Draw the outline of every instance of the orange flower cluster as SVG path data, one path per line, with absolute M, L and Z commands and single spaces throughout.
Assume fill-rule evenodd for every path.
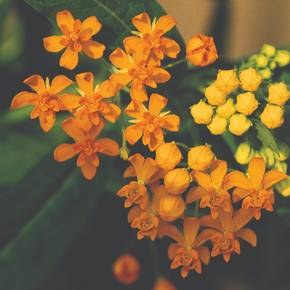
M 280 181 L 287 178 L 285 174 L 277 170 L 271 170 L 265 173 L 265 161 L 261 158 L 253 158 L 249 164 L 249 178 L 239 171 L 228 172 L 226 161 L 215 159 L 213 152 L 205 145 L 191 148 L 188 152 L 187 161 L 187 167 L 180 167 L 182 155 L 177 145 L 173 142 L 161 144 L 157 147 L 155 160 L 151 158 L 146 158 L 138 153 L 132 156 L 128 160 L 131 164 L 125 172 L 124 177 L 136 177 L 137 179 L 120 189 L 117 195 L 125 198 L 125 207 L 133 206 L 128 214 L 128 220 L 132 228 L 138 228 L 137 238 L 141 239 L 147 236 L 152 240 L 167 235 L 177 242 L 170 244 L 168 251 L 169 259 L 172 260 L 171 269 L 181 266 L 181 277 L 186 277 L 190 268 L 201 274 L 201 263 L 208 264 L 211 256 L 223 255 L 225 261 L 229 261 L 231 254 L 235 253 L 240 254 L 240 239 L 244 240 L 256 247 L 257 236 L 251 229 L 243 227 L 253 218 L 260 219 L 262 209 L 273 211 L 274 193 L 270 187 Z M 210 215 L 200 218 L 189 216 L 184 211 L 193 202 L 201 208 L 210 208 Z M 183 233 L 172 223 L 179 219 L 183 219 Z M 205 243 L 211 241 L 213 245 L 211 253 Z M 243 199 L 241 208 L 235 208 L 234 204 Z M 206 228 L 199 233 L 200 227 Z M 189 186 L 195 181 L 195 186 Z

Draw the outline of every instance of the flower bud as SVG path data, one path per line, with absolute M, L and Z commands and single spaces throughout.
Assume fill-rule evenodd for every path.
M 229 94 L 234 90 L 239 87 L 239 80 L 235 71 L 236 70 L 220 70 L 217 75 L 217 78 L 215 82 L 216 87 L 223 92 L 227 94 Z
M 281 107 L 280 106 L 272 105 L 267 105 L 260 116 L 261 121 L 267 128 L 272 129 L 282 126 L 282 125 L 284 122 L 283 111 Z
M 253 68 L 251 67 L 247 69 L 240 72 L 239 77 L 241 82 L 241 86 L 244 90 L 249 91 L 253 91 L 257 90 L 262 81 L 262 76 Z
M 279 67 L 283 67 L 289 64 L 290 62 L 290 52 L 286 50 L 278 50 L 276 55 L 274 59 L 275 62 L 277 63 Z
M 275 158 L 281 161 L 286 161 L 284 160 L 288 159 L 289 155 L 289 150 L 290 152 L 289 146 L 283 142 L 279 142 L 277 145 L 278 147 L 279 155 L 275 153 Z
M 184 214 L 185 208 L 185 203 L 181 196 L 169 194 L 167 195 L 162 197 L 160 201 L 159 209 L 159 213 L 160 217 L 169 222 L 171 222 L 179 218 Z
M 227 119 L 228 118 L 237 111 L 236 110 L 236 109 L 232 98 L 229 98 L 224 105 L 220 106 L 217 107 L 216 112 L 218 115 Z
M 209 103 L 209 104 L 214 105 L 222 105 L 225 103 L 227 94 L 217 88 L 214 82 L 213 84 L 206 88 L 205 91 L 205 95 Z
M 188 166 L 192 169 L 201 171 L 205 171 L 212 163 L 214 159 L 214 155 L 210 148 L 205 145 L 200 146 L 192 147 L 188 153 Z
M 276 53 L 276 49 L 273 45 L 265 44 L 264 44 L 261 49 L 261 53 L 263 53 L 269 57 L 273 57 Z
M 183 193 L 187 188 L 190 184 L 191 180 L 191 176 L 188 171 L 184 168 L 179 168 L 169 171 L 164 177 L 164 183 L 166 190 L 170 193 L 175 195 L 179 195 Z
M 274 165 L 275 161 L 274 152 L 267 146 L 262 146 L 261 150 L 259 152 L 260 154 L 264 159 L 267 167 L 272 167 Z
M 250 92 L 245 92 L 247 93 L 239 94 L 237 97 L 236 109 L 237 111 L 246 115 L 251 115 L 258 107 L 258 102 L 256 99 L 254 94 Z
M 238 147 L 236 153 L 235 152 L 235 157 L 236 161 L 240 164 L 248 164 L 253 157 L 254 155 L 254 151 L 250 146 L 248 143 L 241 143 Z
M 195 34 L 189 41 L 186 47 L 186 51 L 187 59 L 193 64 L 197 66 L 206 66 L 214 62 L 215 62 L 218 57 L 218 56 L 215 44 L 213 38 L 200 34 Z
M 282 82 L 272 85 L 270 85 L 268 89 L 269 93 L 268 98 L 269 102 L 276 105 L 282 106 L 287 102 L 290 97 L 290 90 L 289 92 L 286 85 L 284 82 Z
M 269 64 L 269 68 L 272 70 L 274 70 L 277 66 L 276 62 L 275 61 L 271 61 Z
M 206 124 L 210 123 L 213 114 L 213 110 L 212 106 L 208 105 L 203 101 L 201 99 L 199 103 L 194 105 L 190 108 L 191 110 L 191 114 L 194 119 L 195 123 L 200 124 Z
M 276 190 L 283 196 L 285 197 L 289 197 L 290 195 L 290 178 L 288 175 L 288 178 L 284 180 L 281 181 L 275 185 Z
M 277 170 L 282 172 L 286 174 L 287 173 L 287 169 L 288 167 L 287 163 L 279 161 L 280 160 L 276 160 L 274 166 L 272 168 L 273 170 Z
M 240 136 L 248 130 L 252 124 L 250 120 L 243 114 L 238 114 L 238 113 L 231 116 L 229 122 L 229 131 L 234 134 L 238 136 Z
M 259 73 L 262 77 L 262 79 L 270 79 L 272 75 L 272 73 L 270 69 L 268 68 L 266 68 L 258 71 Z
M 172 143 L 165 143 L 157 147 L 156 152 L 156 162 L 159 167 L 167 170 L 171 170 L 181 161 L 182 155 L 179 149 L 176 144 Z
M 207 125 L 207 127 L 213 135 L 218 135 L 223 134 L 226 130 L 227 124 L 228 122 L 226 118 L 222 117 L 217 114 L 216 113 L 212 119 L 211 123 Z
M 137 259 L 133 256 L 129 254 L 126 254 L 121 256 L 114 262 L 112 269 L 115 277 L 118 282 L 129 285 L 130 284 L 134 283 L 137 279 L 139 277 L 140 265 Z
M 152 290 L 177 290 L 177 288 L 168 280 L 164 278 L 159 278 L 155 283 Z
M 119 151 L 119 155 L 123 160 L 127 160 L 129 156 L 130 152 L 128 148 L 125 146 L 126 147 L 122 146 Z
M 262 68 L 266 67 L 268 63 L 268 59 L 265 55 L 261 54 L 259 54 L 255 57 L 256 67 L 258 68 Z

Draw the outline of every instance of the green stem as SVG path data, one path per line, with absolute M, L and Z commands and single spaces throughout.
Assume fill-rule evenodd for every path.
M 148 240 L 149 244 L 150 252 L 152 263 L 154 273 L 156 278 L 159 278 L 157 277 L 161 276 L 160 264 L 158 252 L 157 242 L 152 242 L 149 238 Z
M 126 86 L 122 88 L 122 90 L 130 94 L 130 89 Z
M 226 132 L 221 135 L 226 144 L 227 144 L 233 155 L 235 154 L 238 146 L 236 143 L 236 141 L 233 135 L 227 130 Z
M 107 60 L 103 57 L 99 60 L 101 60 L 106 68 L 110 74 L 114 73 L 114 72 L 113 68 Z
M 186 145 L 183 143 L 179 142 L 175 142 L 175 146 L 176 145 L 185 149 L 188 151 L 191 149 Z
M 182 63 L 186 61 L 188 59 L 184 58 L 182 59 L 181 59 L 177 61 L 167 65 L 163 66 L 162 69 L 167 69 L 173 67 Z
M 198 217 L 199 207 L 199 200 L 195 202 L 194 217 Z

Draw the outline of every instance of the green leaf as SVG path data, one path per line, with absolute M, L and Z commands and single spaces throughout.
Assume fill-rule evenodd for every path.
M 19 290 L 30 290 L 35 289 L 40 281 L 47 275 L 62 253 L 81 230 L 104 190 L 105 185 L 104 180 L 108 179 L 107 172 L 104 167 L 100 168 L 95 178 L 89 182 L 84 178 L 79 168 L 73 167 L 70 162 L 58 163 L 46 158 L 19 183 L 2 195 L 0 205 L 1 239 L 7 235 L 13 236 L 0 253 L 0 289 Z M 110 157 L 106 167 L 110 169 L 113 161 Z M 20 229 L 14 225 L 22 222 Z M 70 168 L 74 168 L 72 174 Z
M 279 151 L 274 137 L 267 127 L 257 119 L 252 119 L 252 121 L 257 131 L 257 138 L 265 145 L 269 147 L 275 152 L 279 155 Z
M 122 45 L 122 40 L 127 36 L 131 35 L 130 30 L 137 30 L 132 24 L 132 17 L 144 12 L 148 13 L 152 21 L 154 17 L 158 18 L 166 13 L 156 0 L 80 0 L 76 1 L 66 0 L 53 0 L 49 1 L 45 0 L 24 0 L 35 9 L 46 16 L 52 24 L 56 25 L 56 16 L 57 12 L 67 9 L 71 12 L 75 19 L 77 18 L 82 21 L 91 16 L 96 16 L 103 25 L 98 39 L 99 41 L 112 49 Z M 183 41 L 176 28 L 167 34 L 174 38 L 182 46 Z

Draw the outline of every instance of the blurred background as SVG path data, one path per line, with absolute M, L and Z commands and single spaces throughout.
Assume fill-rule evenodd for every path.
M 64 74 L 72 79 L 76 73 L 93 70 L 102 78 L 102 68 L 84 58 L 75 71 L 70 72 L 58 66 L 60 54 L 52 54 L 44 50 L 42 38 L 56 33 L 56 31 L 45 17 L 37 12 L 23 1 L 3 0 L 0 3 L 0 85 L 1 89 L 0 126 L 1 130 L 0 141 L 0 191 L 0 273 L 0 289 L 7 290 L 121 290 L 126 289 L 147 290 L 152 288 L 155 275 L 149 240 L 136 240 L 136 231 L 131 229 L 127 222 L 128 210 L 123 208 L 123 200 L 116 197 L 116 192 L 128 182 L 122 179 L 122 174 L 128 164 L 118 158 L 112 161 L 101 159 L 104 174 L 92 184 L 84 181 L 79 171 L 74 171 L 75 161 L 57 165 L 52 159 L 52 150 L 67 139 L 61 130 L 60 123 L 67 115 L 60 117 L 54 129 L 47 134 L 43 133 L 37 120 L 32 121 L 28 118 L 32 108 L 25 108 L 14 111 L 8 111 L 12 99 L 17 93 L 29 89 L 23 84 L 23 80 L 34 74 L 52 78 L 58 74 Z M 178 21 L 178 28 L 186 43 L 196 33 L 202 33 L 214 37 L 221 60 L 220 65 L 229 66 L 253 53 L 258 52 L 264 43 L 272 44 L 282 48 L 290 45 L 290 24 L 289 20 L 290 2 L 286 0 L 227 1 L 223 0 L 159 0 L 164 9 Z M 202 276 L 192 271 L 185 280 L 181 278 L 180 269 L 170 271 L 170 262 L 167 256 L 167 248 L 170 240 L 165 238 L 155 243 L 158 248 L 162 274 L 169 278 L 179 289 L 240 290 L 290 290 L 290 277 L 288 273 L 290 265 L 290 238 L 288 224 L 277 215 L 264 212 L 260 222 L 251 222 L 250 227 L 258 234 L 258 248 L 254 248 L 243 242 L 241 246 L 241 256 L 233 255 L 229 263 L 225 263 L 220 256 L 212 260 L 208 266 L 203 266 Z M 111 269 L 114 260 L 120 255 L 128 251 L 135 255 L 141 264 L 140 278 L 132 286 L 124 286 L 115 281 Z M 64 184 L 61 190 L 67 193 L 67 199 L 63 199 L 61 204 L 68 209 L 60 216 L 53 216 L 54 211 L 60 203 L 53 203 L 58 197 L 58 189 L 63 179 L 72 173 L 72 181 L 82 180 L 75 188 L 84 195 L 92 191 L 91 202 L 83 203 L 73 186 Z M 58 221 L 66 221 L 63 227 L 51 233 L 54 237 L 58 234 L 63 238 L 50 240 L 49 237 L 51 228 L 42 223 L 41 209 L 48 210 L 57 229 Z M 40 235 L 39 243 L 47 248 L 51 245 L 55 250 L 53 254 L 40 251 L 41 247 L 37 243 L 28 246 L 32 235 Z M 221 139 L 215 138 L 204 132 L 207 142 L 215 145 L 222 152 L 224 148 Z M 174 92 L 175 82 L 179 80 L 173 78 L 166 90 Z M 31 227 L 39 224 L 41 231 L 31 233 Z M 76 214 L 75 220 L 70 219 L 68 213 L 75 210 Z M 94 197 L 94 190 L 103 192 L 98 199 Z M 25 241 L 25 252 L 20 244 L 20 237 Z M 20 280 L 12 285 L 7 277 Z M 222 157 L 232 159 L 228 150 Z M 214 78 L 217 68 L 213 66 L 215 72 L 207 71 Z M 139 152 L 142 146 L 137 146 L 132 152 Z M 49 199 L 50 195 L 56 191 L 54 200 Z M 199 87 L 198 79 L 194 79 L 195 85 Z M 109 127 L 108 132 L 115 133 L 114 129 Z M 186 132 L 181 133 L 180 138 L 185 137 Z M 68 197 L 71 190 L 75 195 Z M 25 268 L 31 275 L 26 276 Z M 177 93 L 191 94 L 185 91 Z M 192 141 L 187 137 L 188 145 Z M 185 102 L 185 108 L 190 105 Z M 27 176 L 33 176 L 28 181 Z M 63 237 L 65 230 L 68 234 Z

